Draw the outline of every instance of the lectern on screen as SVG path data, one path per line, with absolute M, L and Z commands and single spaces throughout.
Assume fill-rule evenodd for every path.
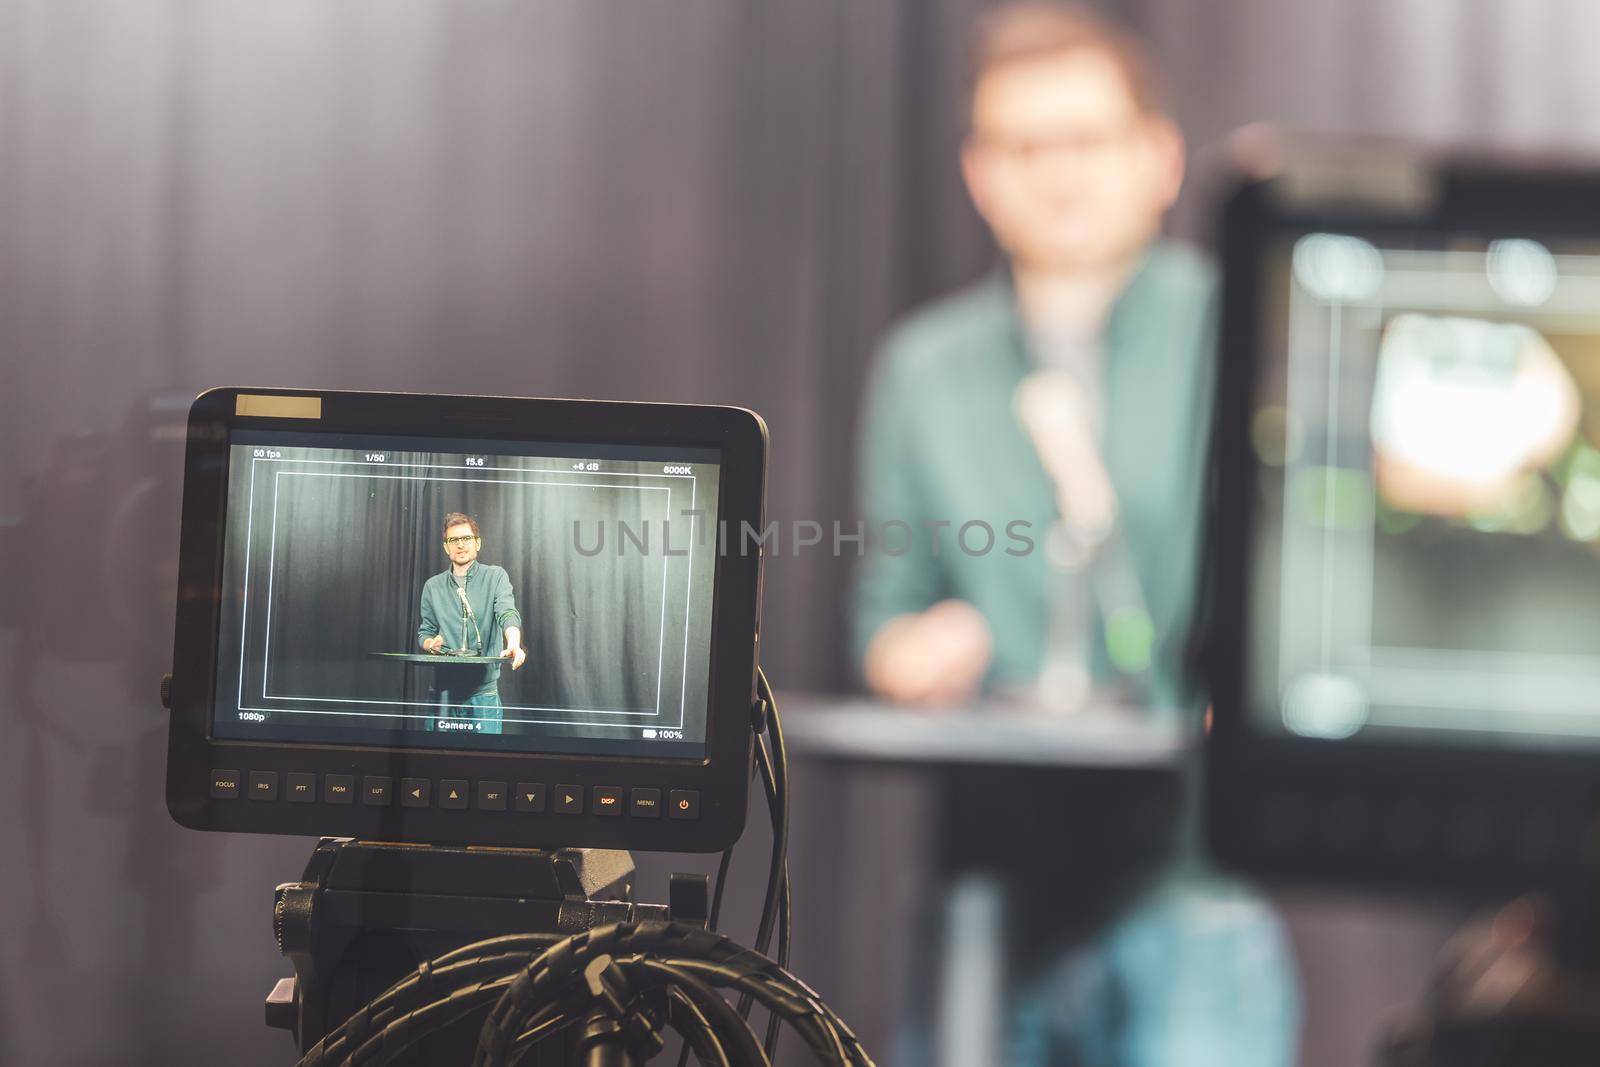
M 1215 445 L 1209 667 L 1217 721 L 1210 747 L 1211 836 L 1223 856 L 1259 871 L 1438 882 L 1533 881 L 1578 862 L 1600 783 L 1600 270 L 1600 217 L 1591 208 L 1596 175 L 1583 169 L 1515 166 L 1392 152 L 1294 156 L 1274 170 L 1242 179 L 1227 205 L 1223 233 L 1226 303 Z
M 723 531 L 760 527 L 766 439 L 758 417 L 732 408 L 386 395 L 223 390 L 202 396 L 192 413 L 185 505 L 171 788 L 180 820 L 220 828 L 326 832 L 379 826 L 403 838 L 710 848 L 742 822 L 748 765 L 759 554 Z

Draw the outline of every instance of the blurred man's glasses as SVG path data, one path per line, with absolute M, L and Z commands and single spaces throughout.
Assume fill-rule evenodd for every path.
M 446 537 L 445 542 L 446 546 L 452 548 L 468 544 L 478 540 L 477 535 L 462 535 L 453 537 Z
M 1112 128 L 1064 131 L 1029 137 L 975 131 L 972 138 L 978 147 L 1026 164 L 1048 157 L 1086 158 L 1104 155 L 1126 146 L 1137 128 L 1135 123 Z

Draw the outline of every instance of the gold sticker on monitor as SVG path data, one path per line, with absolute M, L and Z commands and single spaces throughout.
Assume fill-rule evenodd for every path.
M 236 415 L 250 417 L 320 419 L 322 414 L 322 401 L 320 397 L 249 394 L 241 393 L 236 396 Z

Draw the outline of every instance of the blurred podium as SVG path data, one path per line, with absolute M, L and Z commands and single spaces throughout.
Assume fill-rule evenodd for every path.
M 820 836 L 834 859 L 854 855 L 851 868 L 874 863 L 880 870 L 835 869 L 829 884 L 846 899 L 898 884 L 913 913 L 909 943 L 877 947 L 906 956 L 902 986 L 880 1010 L 895 1020 L 896 1054 L 886 1061 L 944 1067 L 1002 1064 L 1007 983 L 1028 977 L 1094 935 L 1174 855 L 1185 790 L 1183 769 L 1194 740 L 1185 715 L 1102 706 L 1071 713 L 1038 712 L 1007 704 L 979 704 L 967 709 L 912 709 L 859 699 L 788 693 L 782 699 L 786 739 L 799 772 L 822 770 L 845 783 L 886 775 L 919 779 L 927 801 L 888 820 L 851 799 L 835 805 L 820 821 Z M 834 955 L 869 949 L 860 939 L 891 937 L 866 925 L 851 936 L 835 936 Z M 921 867 L 909 880 L 894 867 L 908 861 Z M 864 845 L 846 839 L 864 831 L 876 839 Z M 823 793 L 854 794 L 847 784 Z

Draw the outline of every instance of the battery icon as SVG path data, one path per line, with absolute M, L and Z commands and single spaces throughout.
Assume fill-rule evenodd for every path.
M 656 738 L 657 734 L 656 730 L 652 728 L 646 728 L 641 731 L 644 739 L 652 739 Z

